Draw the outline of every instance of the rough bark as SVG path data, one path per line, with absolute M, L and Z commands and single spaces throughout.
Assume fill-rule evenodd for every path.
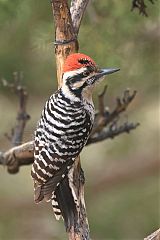
M 60 87 L 62 83 L 62 78 L 63 68 L 64 62 L 67 56 L 70 54 L 78 51 L 78 42 L 76 38 L 75 31 L 73 26 L 69 9 L 68 5 L 66 0 L 52 0 L 52 7 L 54 19 L 55 29 L 55 52 L 57 68 L 58 87 Z M 80 210 L 79 217 L 79 221 L 77 224 L 78 228 L 74 229 L 74 225 L 72 229 L 68 229 L 68 235 L 70 240 L 88 240 L 89 238 L 89 230 L 88 221 L 86 215 L 86 210 L 83 205 L 84 201 L 84 176 L 82 171 L 81 170 L 80 157 L 79 157 L 75 160 L 73 176 L 74 176 L 75 189 L 77 194 L 77 199 L 79 200 Z
M 34 160 L 33 153 L 34 155 L 34 142 L 32 141 L 25 143 L 19 146 L 14 147 L 10 149 L 4 153 L 0 152 L 0 164 L 4 166 L 7 166 L 7 169 L 9 173 L 14 174 L 18 172 L 20 167 L 20 166 L 32 164 Z
M 75 36 L 74 29 L 72 23 L 70 12 L 68 5 L 66 0 L 52 0 L 52 7 L 54 19 L 55 31 L 55 56 L 56 58 L 57 70 L 58 86 L 60 87 L 61 85 L 63 68 L 64 62 L 67 56 L 70 54 L 78 51 L 78 44 L 77 40 Z

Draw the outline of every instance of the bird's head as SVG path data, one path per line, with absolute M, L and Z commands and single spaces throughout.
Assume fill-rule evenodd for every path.
M 80 97 L 88 98 L 88 100 L 91 98 L 93 89 L 96 83 L 97 83 L 107 75 L 115 72 L 119 70 L 120 69 L 114 68 L 102 69 L 98 68 L 95 62 L 88 56 L 84 54 L 80 53 L 75 53 L 68 56 L 64 64 L 63 73 L 63 81 L 62 88 L 65 94 L 69 96 L 74 99 L 74 97 L 77 99 L 82 98 Z

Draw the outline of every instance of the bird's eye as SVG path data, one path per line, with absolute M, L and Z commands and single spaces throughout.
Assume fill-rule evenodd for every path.
M 83 74 L 84 77 L 86 77 L 91 73 L 89 71 L 85 71 Z

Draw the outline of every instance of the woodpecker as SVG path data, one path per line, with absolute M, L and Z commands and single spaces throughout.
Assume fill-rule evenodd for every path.
M 62 215 L 67 229 L 70 229 L 74 224 L 74 218 L 77 217 L 78 207 L 78 202 L 73 187 L 73 179 L 72 174 L 74 161 L 79 155 L 86 143 L 91 132 L 94 120 L 95 111 L 92 99 L 92 95 L 95 85 L 107 75 L 120 70 L 115 68 L 109 69 L 102 69 L 98 68 L 95 62 L 87 55 L 80 53 L 76 53 L 68 56 L 64 65 L 62 79 L 62 86 L 52 95 L 46 103 L 41 115 L 35 134 L 35 141 L 34 162 L 32 166 L 31 175 L 34 182 L 34 199 L 37 204 L 44 199 L 51 202 L 56 219 L 59 220 Z

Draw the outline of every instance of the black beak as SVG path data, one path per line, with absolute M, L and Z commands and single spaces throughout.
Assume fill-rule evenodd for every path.
M 97 73 L 95 77 L 97 78 L 94 80 L 97 80 L 103 77 L 103 76 L 111 74 L 120 70 L 119 68 L 110 68 L 106 69 L 100 69 Z
M 87 79 L 86 83 L 87 85 L 91 85 L 95 83 L 96 81 L 98 84 L 98 80 L 102 78 L 104 78 L 105 75 L 111 74 L 120 70 L 119 68 L 110 68 L 106 69 L 100 69 L 96 72 L 94 76 L 92 76 L 88 79 Z

